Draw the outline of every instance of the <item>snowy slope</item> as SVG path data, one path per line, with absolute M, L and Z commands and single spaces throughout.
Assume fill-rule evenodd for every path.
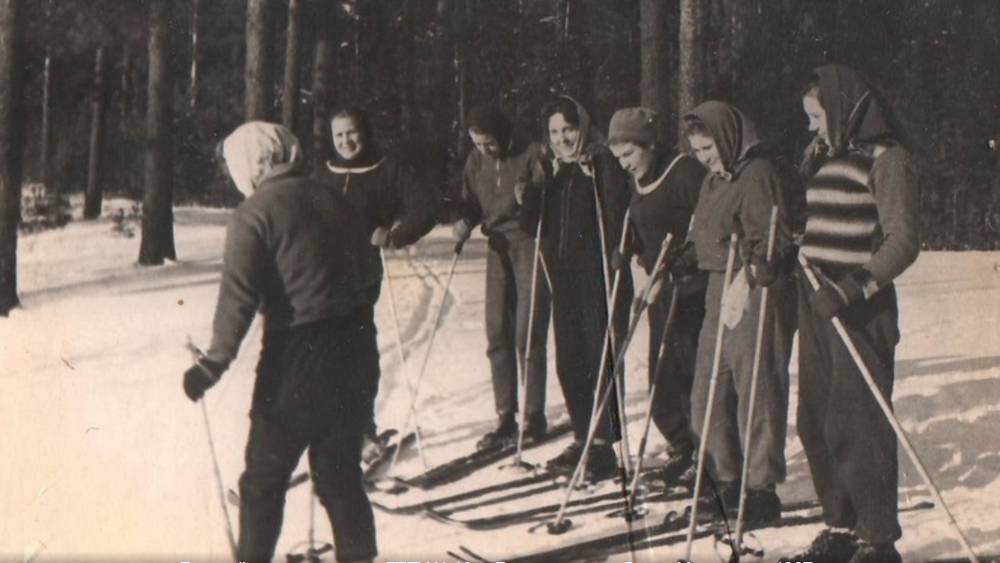
M 183 346 L 188 333 L 196 343 L 207 345 L 220 268 L 226 211 L 185 208 L 176 210 L 177 263 L 151 268 L 136 267 L 139 239 L 113 235 L 109 221 L 71 223 L 66 229 L 21 237 L 19 251 L 19 283 L 24 307 L 0 322 L 0 449 L 6 461 L 0 465 L 0 560 L 152 559 L 202 561 L 227 559 L 228 551 L 201 412 L 182 395 L 179 378 L 191 361 Z M 957 518 L 980 553 L 1000 553 L 1000 334 L 994 319 L 1000 316 L 1000 253 L 925 253 L 900 282 L 902 342 L 898 350 L 897 413 Z M 483 326 L 484 240 L 473 238 L 460 260 L 442 311 L 442 324 L 418 393 L 425 460 L 432 466 L 472 449 L 475 440 L 494 423 Z M 445 552 L 463 544 L 499 560 L 565 544 L 623 527 L 619 520 L 583 517 L 567 536 L 527 533 L 527 526 L 475 533 L 417 517 L 376 513 L 383 560 L 455 560 Z M 392 253 L 389 264 L 410 377 L 417 378 L 433 318 L 441 303 L 452 248 L 444 229 L 432 233 L 410 253 Z M 246 417 L 260 337 L 255 329 L 223 382 L 209 393 L 207 404 L 224 482 L 234 488 L 239 476 L 248 422 Z M 404 424 L 408 395 L 397 353 L 387 287 L 377 310 L 383 371 L 378 418 L 383 428 Z M 925 510 L 901 515 L 905 535 L 899 545 L 907 562 L 962 556 L 940 510 Z M 645 321 L 629 354 L 629 410 L 633 448 L 638 442 L 644 410 Z M 294 548 L 308 536 L 309 488 L 300 486 L 289 493 L 279 554 Z M 814 498 L 801 447 L 792 427 L 787 446 L 790 480 L 779 491 L 786 503 Z M 757 533 L 771 561 L 808 543 L 819 524 Z M 904 503 L 928 498 L 917 474 L 901 452 Z M 550 352 L 549 420 L 565 417 Z M 637 554 L 637 560 L 674 561 L 683 551 L 676 543 Z M 489 467 L 455 489 L 517 476 Z M 695 542 L 695 561 L 717 561 L 709 539 Z M 525 454 L 528 461 L 541 462 L 565 445 L 561 442 Z M 403 475 L 420 472 L 421 460 L 412 455 L 398 467 Z M 317 514 L 319 540 L 331 537 L 324 518 Z M 629 554 L 612 549 L 608 561 L 625 561 Z M 654 437 L 651 451 L 658 452 L 663 443 Z M 235 524 L 237 510 L 227 507 Z

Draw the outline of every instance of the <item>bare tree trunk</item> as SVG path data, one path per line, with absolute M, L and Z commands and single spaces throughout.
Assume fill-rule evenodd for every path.
M 198 48 L 199 34 L 198 35 L 199 24 L 200 0 L 192 0 L 191 48 L 192 48 L 190 75 L 190 111 L 192 115 L 196 113 L 198 100 L 198 68 L 199 52 Z
M 127 43 L 126 43 L 123 49 L 121 66 L 122 65 L 120 81 L 120 87 L 121 91 L 120 98 L 121 99 L 120 112 L 123 119 L 129 115 L 132 109 L 132 101 L 134 86 L 132 72 L 133 74 L 133 63 L 131 49 Z
M 92 117 L 89 150 L 87 190 L 85 198 L 84 219 L 94 219 L 100 216 L 102 204 L 103 188 L 103 166 L 102 157 L 105 132 L 105 120 L 107 101 L 106 76 L 107 72 L 106 57 L 106 50 L 104 46 L 100 46 L 97 50 L 95 65 L 95 81 L 91 104 L 92 110 Z
M 454 46 L 454 75 L 458 116 L 460 121 L 463 121 L 469 109 L 467 99 L 469 80 L 466 71 L 466 61 L 470 24 L 467 5 L 468 0 L 454 0 L 451 7 L 452 13 L 452 23 Z M 466 134 L 460 127 L 457 133 L 457 152 L 459 152 Z
M 673 134 L 668 135 L 668 127 L 673 121 L 670 115 L 671 81 L 669 71 L 669 42 L 667 20 L 669 16 L 669 5 L 661 0 L 642 0 L 640 4 L 640 48 L 641 72 L 640 87 L 641 105 L 657 112 L 660 117 L 661 139 L 673 139 Z
M 272 106 L 272 56 L 273 17 L 272 0 L 249 0 L 247 7 L 245 79 L 245 120 L 269 120 Z
M 170 27 L 167 21 L 173 7 L 173 0 L 150 0 L 149 37 L 149 68 L 146 125 L 145 192 L 142 213 L 142 238 L 140 248 L 139 265 L 160 265 L 167 259 L 176 259 L 173 232 L 172 196 L 172 138 L 173 134 L 172 95 L 172 81 L 170 75 L 170 60 L 171 56 Z
M 321 162 L 326 158 L 332 147 L 332 140 L 329 125 L 329 120 L 332 102 L 334 77 L 335 77 L 337 28 L 334 9 L 323 2 L 317 2 L 315 20 L 321 23 L 317 26 L 312 73 L 312 91 L 311 95 L 313 115 L 312 126 L 312 161 Z
M 49 171 L 49 166 L 52 145 L 51 138 L 51 103 L 50 96 L 51 92 L 50 88 L 51 82 L 51 55 L 47 52 L 45 58 L 43 76 L 42 108 L 41 125 L 40 160 L 40 168 L 39 173 L 41 183 L 49 190 L 53 188 Z
M 19 304 L 17 292 L 17 240 L 20 211 L 23 148 L 18 121 L 20 113 L 17 108 L 20 102 L 19 37 L 21 30 L 19 24 L 20 0 L 0 0 L 0 316 L 7 316 L 11 310 Z
M 701 102 L 704 95 L 705 80 L 703 35 L 700 28 L 705 24 L 703 16 L 703 8 L 699 0 L 681 0 L 680 29 L 679 35 L 680 61 L 679 67 L 680 74 L 677 109 L 679 117 L 692 109 Z
M 295 129 L 298 106 L 300 41 L 301 0 L 289 0 L 284 75 L 282 106 L 282 124 L 293 132 Z
M 416 14 L 414 2 L 406 2 L 402 8 L 401 20 L 398 31 L 398 44 L 396 52 L 389 56 L 398 57 L 401 63 L 398 69 L 397 89 L 399 93 L 401 112 L 401 124 L 404 137 L 410 137 L 416 134 L 420 125 L 420 118 L 416 100 L 417 63 L 415 37 L 415 20 Z

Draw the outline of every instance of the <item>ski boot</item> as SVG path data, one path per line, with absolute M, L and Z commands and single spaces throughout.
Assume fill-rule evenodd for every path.
M 859 551 L 859 539 L 850 531 L 845 529 L 825 528 L 817 535 L 805 551 L 787 558 L 791 561 L 811 561 L 815 563 L 844 563 L 851 559 L 854 554 Z
M 493 430 L 487 433 L 477 442 L 476 446 L 477 450 L 481 451 L 499 449 L 516 443 L 518 432 L 518 425 L 513 415 L 505 415 L 500 417 L 497 427 Z

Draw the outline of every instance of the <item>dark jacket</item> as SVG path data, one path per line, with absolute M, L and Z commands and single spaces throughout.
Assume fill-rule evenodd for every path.
M 501 158 L 494 158 L 473 150 L 468 156 L 463 170 L 460 208 L 462 217 L 470 226 L 481 225 L 482 232 L 489 237 L 500 235 L 511 240 L 522 240 L 531 236 L 521 228 L 519 217 L 521 208 L 516 201 L 514 188 L 518 180 L 530 174 L 531 162 L 539 153 L 538 145 L 520 139 L 515 136 Z
M 237 207 L 227 230 L 222 279 L 213 325 L 213 340 L 206 357 L 225 366 L 237 355 L 239 345 L 259 307 L 265 319 L 265 331 L 271 332 L 319 321 L 349 316 L 365 303 L 357 260 L 363 247 L 369 246 L 357 214 L 344 198 L 306 178 L 291 173 L 264 181 L 253 195 Z
M 629 198 L 626 175 L 612 155 L 605 148 L 592 156 L 593 176 L 587 175 L 577 163 L 563 163 L 552 177 L 538 177 L 537 173 L 525 190 L 521 218 L 521 227 L 526 232 L 535 234 L 542 207 L 542 193 L 544 187 L 545 197 L 542 231 L 542 250 L 550 267 L 572 270 L 592 270 L 601 268 L 601 251 L 594 191 L 595 184 L 601 202 L 607 248 L 603 251 L 610 255 L 610 250 L 618 246 Z

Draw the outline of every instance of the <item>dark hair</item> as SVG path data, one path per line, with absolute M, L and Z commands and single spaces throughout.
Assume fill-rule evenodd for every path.
M 541 115 L 543 129 L 547 134 L 548 128 L 548 121 L 553 115 L 562 114 L 565 120 L 576 128 L 580 127 L 580 116 L 576 104 L 570 100 L 565 98 L 558 98 L 549 102 L 542 108 Z
M 714 138 L 714 134 L 702 120 L 696 116 L 692 115 L 687 115 L 683 117 L 684 125 L 684 137 L 689 137 L 695 135 L 700 135 L 711 138 Z
M 478 134 L 489 135 L 495 138 L 502 150 L 506 150 L 512 136 L 513 126 L 509 118 L 496 105 L 484 103 L 472 108 L 466 117 L 465 128 Z

